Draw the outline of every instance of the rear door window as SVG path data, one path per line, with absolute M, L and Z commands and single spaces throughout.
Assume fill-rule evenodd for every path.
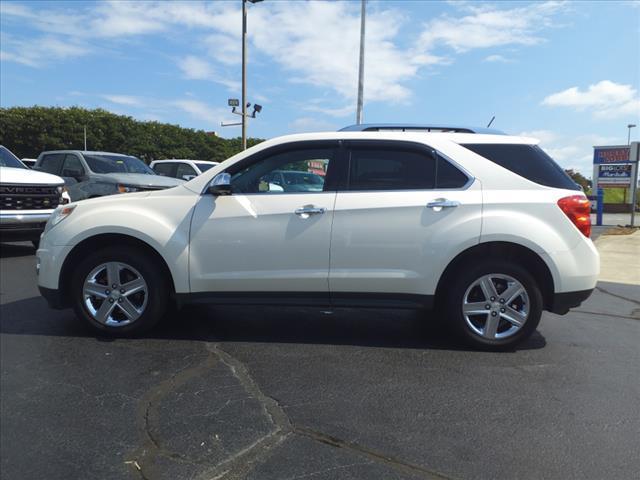
M 169 177 L 175 177 L 176 163 L 172 162 L 167 162 L 165 163 L 160 163 L 154 164 L 153 169 L 158 175 Z
M 526 179 L 538 184 L 555 188 L 578 190 L 582 190 L 564 171 L 558 164 L 537 145 L 515 144 L 462 144 L 462 146 Z
M 184 179 L 184 176 L 188 176 L 193 177 L 197 176 L 198 174 L 192 166 L 186 163 L 179 163 L 177 166 L 176 174 L 176 178 Z
M 66 154 L 47 154 L 49 155 L 44 155 L 37 170 L 56 175 L 60 175 L 62 164 Z
M 402 190 L 433 189 L 435 185 L 435 159 L 425 152 L 399 148 L 378 148 L 365 146 L 365 147 L 351 147 L 349 179 L 349 189 L 358 191 L 373 190 Z

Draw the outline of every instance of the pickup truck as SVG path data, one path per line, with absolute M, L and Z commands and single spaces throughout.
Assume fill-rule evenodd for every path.
M 64 187 L 64 180 L 57 176 L 29 169 L 10 151 L 5 147 L 0 145 L 0 241 L 30 241 L 37 247 L 42 232 L 48 219 L 56 207 L 61 204 L 68 203 L 70 199 Z

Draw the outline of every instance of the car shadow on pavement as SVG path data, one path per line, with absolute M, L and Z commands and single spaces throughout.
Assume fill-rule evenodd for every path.
M 27 243 L 21 243 L 17 244 L 13 243 L 0 243 L 0 258 L 4 258 L 21 257 L 27 256 L 34 255 L 36 250 L 31 244 Z
M 315 308 L 288 307 L 224 306 L 189 306 L 168 316 L 153 330 L 141 337 L 117 341 L 136 342 L 154 339 L 218 342 L 316 344 L 446 350 L 470 350 L 441 326 L 433 314 L 409 310 L 339 309 L 328 311 Z M 0 309 L 0 333 L 14 335 L 28 335 L 96 338 L 97 341 L 113 341 L 111 337 L 97 337 L 76 319 L 72 310 L 50 310 L 42 298 L 34 297 L 4 304 Z M 528 350 L 544 348 L 546 340 L 538 331 L 515 350 Z

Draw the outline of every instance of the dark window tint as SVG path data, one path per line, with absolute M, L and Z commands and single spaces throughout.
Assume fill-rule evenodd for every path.
M 62 170 L 62 177 L 74 177 L 84 175 L 84 168 L 79 158 L 75 155 L 71 154 L 67 154 L 65 158 Z
M 214 166 L 215 166 L 214 164 L 200 163 L 196 163 L 196 165 L 200 170 L 203 173 Z
M 462 188 L 468 181 L 468 177 L 462 172 L 448 161 L 440 156 L 438 156 L 437 173 L 437 189 Z
M 177 167 L 176 174 L 176 178 L 183 179 L 187 180 L 194 177 L 198 175 L 196 171 L 189 164 L 183 163 L 179 163 Z M 191 178 L 185 178 L 185 176 L 189 177 Z
M 149 168 L 146 164 L 136 157 L 96 154 L 84 154 L 84 157 L 91 170 L 96 173 L 129 173 L 154 174 L 155 172 Z
M 153 165 L 153 169 L 158 175 L 170 177 L 175 177 L 175 163 L 158 163 Z
M 558 166 L 552 158 L 536 145 L 510 144 L 464 144 L 462 146 L 525 178 L 541 185 L 557 188 L 576 190 L 580 190 L 579 186 Z
M 355 148 L 351 152 L 349 184 L 350 190 L 393 190 L 430 189 L 434 188 L 435 170 L 435 162 L 431 155 L 420 152 L 416 152 L 408 150 Z
M 0 166 L 3 166 L 17 168 L 25 168 L 24 164 L 20 162 L 20 161 L 16 156 L 3 146 L 0 146 Z
M 50 154 L 44 156 L 41 160 L 38 170 L 57 175 L 59 175 L 61 170 L 62 164 L 66 154 Z

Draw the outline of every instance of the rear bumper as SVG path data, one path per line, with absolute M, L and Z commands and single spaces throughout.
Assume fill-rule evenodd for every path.
M 39 290 L 41 295 L 47 302 L 50 308 L 57 309 L 63 309 L 69 307 L 65 303 L 62 295 L 59 289 L 50 289 L 45 287 L 39 286 Z
M 594 289 L 589 289 L 580 291 L 556 293 L 555 292 L 550 310 L 553 313 L 561 315 L 568 313 L 571 308 L 577 307 L 591 295 Z

